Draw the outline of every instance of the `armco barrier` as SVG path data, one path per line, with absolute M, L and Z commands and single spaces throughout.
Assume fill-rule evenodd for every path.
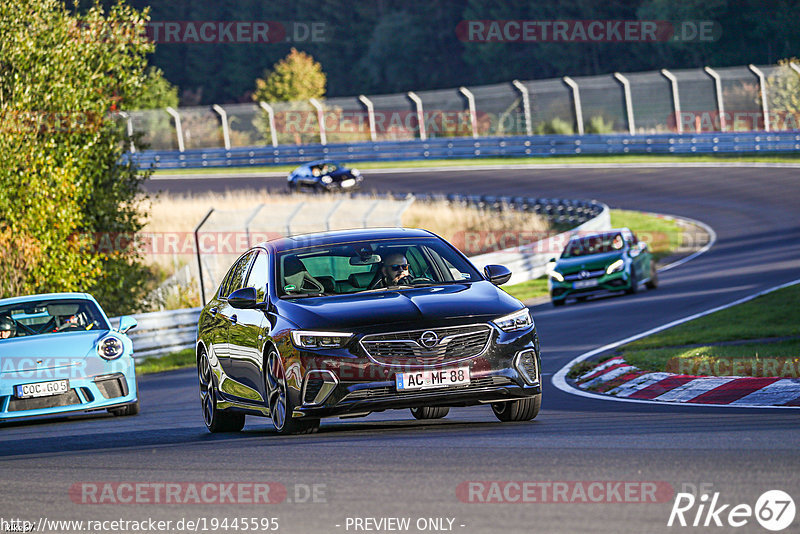
M 263 166 L 295 164 L 325 158 L 343 161 L 391 161 L 437 159 L 501 157 L 538 157 L 589 154 L 697 154 L 724 153 L 785 152 L 800 152 L 800 131 L 774 133 L 755 132 L 631 135 L 550 135 L 474 138 L 442 138 L 396 142 L 390 141 L 344 144 L 326 144 L 265 146 L 225 149 L 200 149 L 181 151 L 148 151 L 126 154 L 125 158 L 132 158 L 145 168 L 152 166 L 163 169 Z
M 496 210 L 512 209 L 537 213 L 555 223 L 562 225 L 578 225 L 570 230 L 549 238 L 517 248 L 513 248 L 471 257 L 471 261 L 481 270 L 486 265 L 493 263 L 507 265 L 513 272 L 510 283 L 522 282 L 542 275 L 548 260 L 557 254 L 571 233 L 582 230 L 601 230 L 610 228 L 609 208 L 604 204 L 592 201 L 514 197 L 447 195 L 432 195 L 422 194 L 416 196 L 417 200 L 445 200 L 462 203 L 480 208 Z M 140 361 L 148 357 L 161 357 L 173 352 L 194 347 L 196 341 L 197 323 L 201 308 L 187 309 L 139 314 L 134 316 L 138 322 L 137 327 L 129 333 L 134 345 L 135 360 Z M 113 322 L 119 323 L 119 318 L 112 318 Z

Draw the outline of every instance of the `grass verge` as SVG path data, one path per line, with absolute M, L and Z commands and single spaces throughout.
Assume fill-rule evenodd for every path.
M 152 357 L 146 358 L 143 362 L 136 364 L 136 373 L 142 375 L 196 366 L 195 365 L 195 356 L 194 349 L 190 348 L 167 355 L 159 358 Z
M 628 227 L 641 239 L 647 242 L 654 257 L 657 261 L 676 252 L 683 242 L 683 236 L 684 228 L 674 220 L 655 216 L 640 212 L 614 209 L 610 213 L 612 227 Z M 546 276 L 536 279 L 504 287 L 502 288 L 511 295 L 524 301 L 549 295 Z
M 800 299 L 800 285 L 794 285 L 762 296 L 748 302 L 708 315 L 625 345 L 618 351 L 629 364 L 646 371 L 711 376 L 800 377 L 800 309 L 796 304 Z M 575 377 L 588 371 L 587 362 L 582 362 L 571 368 L 569 376 Z
M 348 162 L 348 164 L 364 170 L 377 169 L 464 166 L 559 164 L 579 163 L 583 164 L 600 163 L 695 163 L 736 162 L 795 163 L 800 162 L 800 152 L 796 153 L 766 155 L 762 153 L 744 154 L 690 155 L 584 155 L 549 157 L 463 159 L 360 162 Z M 156 175 L 226 174 L 247 173 L 288 173 L 298 165 L 280 165 L 276 166 L 242 167 L 232 168 L 228 167 L 195 169 L 164 169 L 156 171 Z

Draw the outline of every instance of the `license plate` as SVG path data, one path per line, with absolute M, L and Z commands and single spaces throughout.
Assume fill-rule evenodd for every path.
M 15 386 L 15 394 L 17 398 L 26 398 L 39 397 L 62 394 L 69 391 L 69 380 L 65 379 L 63 380 L 24 384 Z
M 355 183 L 355 179 L 350 178 L 352 179 L 347 179 L 342 181 L 341 184 L 341 186 L 345 188 L 354 186 L 356 182 Z
M 458 368 L 452 368 L 432 370 L 427 370 L 405 373 L 400 373 L 396 374 L 396 387 L 398 391 L 404 391 L 437 388 L 466 385 L 470 384 L 470 378 L 469 367 L 460 367 Z
M 597 280 L 591 279 L 593 280 L 589 280 L 577 281 L 573 283 L 573 288 L 576 289 L 581 289 L 585 288 L 594 287 L 598 285 L 598 280 Z

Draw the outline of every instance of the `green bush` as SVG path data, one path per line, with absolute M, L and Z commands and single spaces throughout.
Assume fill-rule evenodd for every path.
M 613 121 L 606 122 L 603 116 L 599 115 L 591 117 L 588 123 L 585 127 L 585 133 L 590 134 L 605 134 L 614 132 L 613 125 Z
M 558 117 L 551 120 L 540 123 L 535 128 L 534 133 L 540 135 L 556 134 L 567 135 L 575 134 L 572 124 Z
M 151 276 L 135 249 L 114 247 L 97 248 L 98 236 L 132 235 L 144 225 L 137 201 L 143 181 L 149 175 L 130 164 L 119 164 L 127 145 L 126 133 L 112 117 L 114 111 L 133 108 L 150 85 L 146 59 L 154 46 L 142 37 L 147 15 L 119 3 L 106 11 L 98 4 L 77 15 L 58 0 L 0 0 L 0 120 L 4 130 L 0 136 L 0 227 L 15 236 L 24 236 L 24 247 L 15 246 L 16 254 L 0 255 L 0 272 L 14 272 L 14 277 L 0 276 L 0 298 L 22 293 L 70 291 L 86 291 L 94 294 L 110 314 L 134 311 Z M 19 250 L 37 251 L 28 261 L 19 261 Z

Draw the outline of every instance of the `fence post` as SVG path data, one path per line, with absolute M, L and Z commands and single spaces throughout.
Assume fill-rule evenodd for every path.
M 358 98 L 360 102 L 364 105 L 367 111 L 368 117 L 368 122 L 370 133 L 370 138 L 372 142 L 376 142 L 377 138 L 376 133 L 375 121 L 374 108 L 372 102 L 364 95 L 359 95 Z
M 245 227 L 247 246 L 248 248 L 252 247 L 251 242 L 250 230 L 249 226 L 252 221 L 260 211 L 260 210 L 266 205 L 262 203 L 252 212 L 245 222 Z
M 220 105 L 214 104 L 212 107 L 216 113 L 220 116 L 223 133 L 223 137 L 224 145 L 226 150 L 230 150 L 231 146 L 230 142 L 229 127 L 227 117 L 227 113 Z
M 578 135 L 584 135 L 584 124 L 581 105 L 579 87 L 577 83 L 573 79 L 566 75 L 563 80 L 572 90 L 574 105 L 574 110 Z
M 330 221 L 334 214 L 339 208 L 343 203 L 345 199 L 340 199 L 335 203 L 331 209 L 325 216 L 325 225 L 326 231 L 330 231 Z
M 170 114 L 174 119 L 179 152 L 184 152 L 184 143 L 182 126 L 180 116 L 178 112 L 172 107 L 167 107 L 166 112 Z
M 320 102 L 315 98 L 310 98 L 309 101 L 314 108 L 316 109 L 319 127 L 320 139 L 320 145 L 327 145 L 327 138 L 326 133 L 324 113 L 323 108 Z
M 368 228 L 368 222 L 369 218 L 378 206 L 380 205 L 381 201 L 379 198 L 378 200 L 374 200 L 372 204 L 365 213 L 362 219 L 362 228 Z
M 287 236 L 292 236 L 291 226 L 291 222 L 305 205 L 305 201 L 300 201 L 297 205 L 293 211 L 289 215 L 286 219 L 285 226 Z
M 424 115 L 422 102 L 416 93 L 410 91 L 406 95 L 415 103 L 419 126 L 419 136 L 422 141 L 427 139 L 426 129 L 424 119 Z
M 727 126 L 724 114 L 725 113 L 724 108 L 723 96 L 721 84 L 721 79 L 718 73 L 706 65 L 703 70 L 714 80 L 718 112 L 720 117 L 720 131 L 724 132 Z
M 520 93 L 522 98 L 524 118 L 525 118 L 525 128 L 527 136 L 532 136 L 532 126 L 529 93 L 528 88 L 518 80 L 513 80 L 512 84 Z
M 467 89 L 467 88 L 463 86 L 459 88 L 459 92 L 467 99 L 470 119 L 472 134 L 473 139 L 478 137 L 477 128 L 477 119 L 474 96 L 472 92 Z
M 133 139 L 133 126 L 132 119 L 129 113 L 120 110 L 117 114 L 126 120 L 126 128 L 128 139 L 129 137 L 130 151 L 131 153 L 135 153 L 136 151 L 135 145 Z
M 631 135 L 635 135 L 635 130 L 634 115 L 632 103 L 632 99 L 629 80 L 619 72 L 614 72 L 614 78 L 616 79 L 622 84 L 626 110 L 629 133 Z
M 750 64 L 748 67 L 758 78 L 759 82 L 759 90 L 761 102 L 762 112 L 764 119 L 764 125 L 765 131 L 770 132 L 769 110 L 768 107 L 767 94 L 766 79 L 764 73 L 754 65 Z
M 259 102 L 260 107 L 268 114 L 268 118 L 271 136 L 272 147 L 278 147 L 276 132 L 275 123 L 274 110 L 271 105 L 270 105 L 265 102 Z
M 797 64 L 793 62 L 790 62 L 788 66 L 800 75 L 800 65 Z
M 671 85 L 673 104 L 673 108 L 676 120 L 677 132 L 682 135 L 683 131 L 683 127 L 679 95 L 678 82 L 676 77 L 666 69 L 661 69 L 661 74 L 668 79 Z
M 205 305 L 206 302 L 205 297 L 205 290 L 203 278 L 203 273 L 198 233 L 200 229 L 205 223 L 214 211 L 213 206 L 207 213 L 194 230 L 194 236 L 198 266 L 201 295 L 201 304 Z

